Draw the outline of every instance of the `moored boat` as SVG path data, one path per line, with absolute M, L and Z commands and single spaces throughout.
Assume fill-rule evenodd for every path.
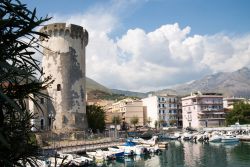
M 124 157 L 124 150 L 117 148 L 113 147 L 109 147 L 108 149 L 116 158 L 123 157 Z
M 226 135 L 228 136 L 224 136 L 221 138 L 221 142 L 224 143 L 237 142 L 239 142 L 239 138 L 231 135 Z
M 221 142 L 223 136 L 216 134 L 212 135 L 209 139 L 209 142 Z

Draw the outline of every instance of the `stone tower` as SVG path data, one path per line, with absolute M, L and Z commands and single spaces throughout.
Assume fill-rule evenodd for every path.
M 52 97 L 52 102 L 50 106 L 47 106 L 48 113 L 52 121 L 51 125 L 53 129 L 57 131 L 77 130 L 83 130 L 87 128 L 86 110 L 85 89 L 85 48 L 88 43 L 88 33 L 83 27 L 76 25 L 71 24 L 66 26 L 66 23 L 56 23 L 44 26 L 40 31 L 49 35 L 51 37 L 48 39 L 42 40 L 42 45 L 44 48 L 43 52 L 44 54 L 42 64 L 43 69 L 46 76 L 51 75 L 55 81 L 48 90 L 48 94 Z

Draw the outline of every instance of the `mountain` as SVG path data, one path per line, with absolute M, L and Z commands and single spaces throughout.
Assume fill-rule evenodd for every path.
M 87 92 L 93 91 L 95 90 L 99 90 L 103 92 L 112 93 L 112 91 L 108 88 L 100 84 L 92 79 L 91 79 L 87 77 L 86 78 L 86 88 Z
M 113 89 L 110 89 L 104 86 L 89 78 L 86 79 L 86 86 L 88 94 L 93 95 L 92 97 L 96 99 L 101 98 L 121 99 L 128 97 L 137 97 L 142 98 L 147 97 L 148 94 L 175 94 L 183 96 L 195 91 L 207 92 L 211 92 L 222 93 L 224 97 L 230 97 L 234 96 L 239 97 L 250 97 L 250 69 L 245 67 L 233 72 L 222 72 L 206 76 L 198 80 L 197 80 L 171 87 L 169 89 L 165 89 L 157 91 L 153 91 L 145 93 L 136 92 Z
M 147 93 L 135 92 L 123 90 L 113 89 L 111 89 L 112 93 L 117 94 L 124 94 L 125 96 L 136 97 L 142 98 L 147 97 Z
M 222 72 L 210 75 L 208 75 L 199 80 L 198 80 L 188 83 L 178 85 L 171 88 L 172 89 L 176 90 L 180 95 L 191 94 L 189 93 L 194 91 L 209 92 L 215 92 L 222 93 L 224 97 L 236 96 L 239 97 L 250 97 L 250 69 L 249 69 L 245 67 L 243 68 L 233 72 Z
M 110 89 L 95 81 L 94 80 L 87 77 L 86 78 L 86 88 L 89 100 L 98 99 L 115 100 L 119 100 L 123 99 L 127 97 L 135 97 L 142 98 L 148 96 L 144 93 L 136 92 L 120 90 L 116 89 Z

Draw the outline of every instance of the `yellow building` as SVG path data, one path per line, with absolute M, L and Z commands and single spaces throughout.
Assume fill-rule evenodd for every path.
M 121 115 L 123 120 L 127 123 L 131 125 L 130 120 L 134 117 L 138 117 L 138 122 L 137 126 L 141 126 L 145 125 L 145 120 L 143 119 L 147 117 L 145 117 L 145 113 L 143 110 L 143 105 L 141 100 L 136 100 L 128 98 L 127 98 L 112 104 L 111 108 L 111 112 L 114 114 L 116 114 Z

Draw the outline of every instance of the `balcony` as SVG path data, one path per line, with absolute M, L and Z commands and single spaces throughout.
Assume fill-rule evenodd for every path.
M 217 112 L 205 113 L 199 112 L 198 115 L 198 119 L 203 121 L 210 120 L 224 120 L 225 118 L 225 113 L 223 112 Z
M 193 104 L 200 105 L 223 105 L 223 102 L 193 102 Z
M 202 111 L 200 112 L 207 113 L 212 113 L 210 112 L 214 113 L 219 112 L 224 112 L 224 109 L 220 108 L 222 109 L 214 108 L 204 108 L 200 110 Z

